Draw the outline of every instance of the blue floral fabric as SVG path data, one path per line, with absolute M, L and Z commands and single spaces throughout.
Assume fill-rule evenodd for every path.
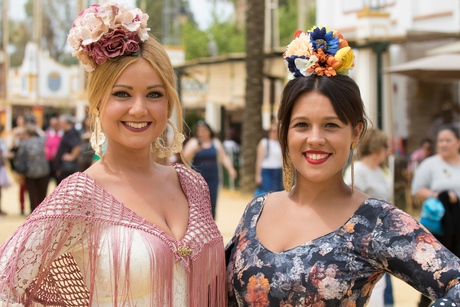
M 226 247 L 229 306 L 271 306 L 290 307 L 311 306 L 315 307 L 350 306 L 357 307 L 366 305 L 375 284 L 387 272 L 405 281 L 419 291 L 437 301 L 434 306 L 456 306 L 460 301 L 460 260 L 444 247 L 422 226 L 413 218 L 390 204 L 376 199 L 369 199 L 364 202 L 347 222 L 337 230 L 289 250 L 278 253 L 272 252 L 264 247 L 258 240 L 256 233 L 257 222 L 269 193 L 254 199 L 247 207 L 232 239 Z

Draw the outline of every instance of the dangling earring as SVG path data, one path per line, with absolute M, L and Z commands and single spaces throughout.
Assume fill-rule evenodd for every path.
M 174 134 L 173 140 L 171 146 L 167 147 L 164 146 L 164 142 L 160 135 L 152 144 L 151 151 L 155 154 L 160 158 L 170 157 L 172 153 L 177 153 L 182 151 L 182 144 L 185 139 L 184 135 L 178 131 L 178 130 L 174 124 L 169 120 L 168 119 L 168 124 L 173 128 Z
M 352 143 L 351 146 L 351 177 L 352 185 L 351 183 L 352 190 L 352 194 L 354 194 L 354 150 L 356 149 L 357 145 L 356 143 Z
M 283 162 L 283 184 L 285 189 L 288 194 L 291 190 L 293 185 L 294 177 L 294 167 L 291 160 L 289 153 L 287 153 Z
M 97 155 L 102 158 L 102 146 L 105 142 L 106 141 L 106 137 L 102 130 L 102 128 L 100 120 L 99 112 L 97 109 L 95 116 L 95 123 L 94 130 L 91 135 L 90 142 L 92 147 L 95 151 L 96 155 Z

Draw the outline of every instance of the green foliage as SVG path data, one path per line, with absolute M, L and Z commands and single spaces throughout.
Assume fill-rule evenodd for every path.
M 245 29 L 239 31 L 233 21 L 228 21 L 220 22 L 214 17 L 214 24 L 209 28 L 208 33 L 209 37 L 211 37 L 216 41 L 218 48 L 218 54 L 221 55 L 230 53 L 245 52 Z
M 287 46 L 291 42 L 294 37 L 295 30 L 301 30 L 305 31 L 311 29 L 316 19 L 316 12 L 314 8 L 310 8 L 306 19 L 307 23 L 303 29 L 297 29 L 297 0 L 281 0 L 279 3 L 279 22 L 280 42 L 280 46 Z
M 181 43 L 185 48 L 185 56 L 186 60 L 189 60 L 201 57 L 205 57 L 208 56 L 208 51 L 207 47 L 209 42 L 206 32 L 202 31 L 195 25 L 189 21 L 182 25 L 181 30 Z
M 204 117 L 195 110 L 191 110 L 185 114 L 185 117 L 184 121 L 185 121 L 184 133 L 188 139 L 189 138 L 192 137 L 196 130 L 198 121 L 203 120 L 204 120 Z
M 287 0 L 280 4 L 279 11 L 279 24 L 280 42 L 280 46 L 286 46 L 292 41 L 294 34 L 297 29 L 297 9 L 296 0 Z
M 10 56 L 10 67 L 17 67 L 21 65 L 25 55 L 25 47 L 27 43 L 31 38 L 31 30 L 25 21 L 9 20 L 9 44 L 14 46 L 14 52 L 8 56 Z

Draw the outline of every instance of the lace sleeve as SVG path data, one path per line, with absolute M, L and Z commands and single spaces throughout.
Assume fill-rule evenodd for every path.
M 78 244 L 81 244 L 82 225 L 82 221 L 73 219 L 39 218 L 32 221 L 27 222 L 15 231 L 11 237 L 0 247 L 0 307 L 6 302 L 13 303 L 25 303 L 30 293 L 32 283 L 40 283 L 45 277 L 55 259 L 62 255 L 75 249 Z
M 0 306 L 19 304 L 28 305 L 35 296 L 39 288 L 48 285 L 49 277 L 54 274 L 55 267 L 61 262 L 66 261 L 66 257 L 61 257 L 68 253 L 68 259 L 73 259 L 70 253 L 81 247 L 84 237 L 87 232 L 88 220 L 80 217 L 88 216 L 88 210 L 85 210 L 83 197 L 87 194 L 84 190 L 76 188 L 78 182 L 78 176 L 71 176 L 60 184 L 27 219 L 25 223 L 16 230 L 0 247 Z M 69 271 L 64 274 L 70 275 Z

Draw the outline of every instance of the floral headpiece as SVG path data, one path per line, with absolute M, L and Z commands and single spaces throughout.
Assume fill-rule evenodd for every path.
M 289 72 L 288 79 L 292 80 L 298 77 L 305 76 L 309 76 L 315 74 L 319 76 L 334 76 L 338 74 L 348 74 L 348 70 L 354 68 L 354 54 L 348 44 L 348 43 L 339 32 L 331 30 L 327 27 L 318 27 L 314 26 L 311 30 L 306 32 L 296 31 L 293 41 L 287 47 L 287 51 L 282 55 L 285 59 L 285 64 Z
M 147 26 L 148 15 L 142 12 L 139 8 L 131 9 L 125 4 L 119 4 L 113 1 L 106 1 L 101 5 L 95 4 L 81 12 L 74 22 L 68 36 L 67 41 L 73 48 L 73 56 L 77 56 L 80 61 L 84 64 L 86 71 L 91 72 L 96 68 L 96 64 L 100 65 L 105 63 L 108 60 L 116 60 L 120 56 L 124 55 L 137 54 L 139 47 L 139 42 L 147 40 L 149 36 L 147 31 L 150 30 Z

